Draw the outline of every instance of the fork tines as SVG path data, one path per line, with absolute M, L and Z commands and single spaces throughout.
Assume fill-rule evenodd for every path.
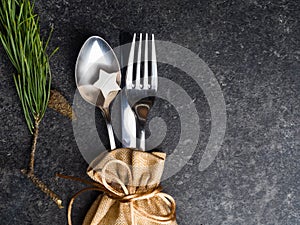
M 136 38 L 136 34 L 134 34 L 133 39 L 131 46 L 131 51 L 130 49 L 128 64 L 126 76 L 126 88 L 129 89 L 145 89 L 143 90 L 152 89 L 157 90 L 157 67 L 156 54 L 155 45 L 154 34 L 152 34 L 151 47 L 151 56 L 150 60 L 148 59 L 149 55 L 148 35 L 146 32 L 145 36 L 145 40 L 143 42 L 143 36 L 141 33 L 139 36 L 137 55 L 135 58 Z M 143 63 L 143 77 L 141 77 L 142 65 L 142 44 L 144 48 Z M 135 61 L 136 63 L 135 83 L 134 80 L 133 74 Z M 152 63 L 150 69 L 151 75 L 149 79 L 149 61 Z M 151 77 L 151 83 L 148 82 Z

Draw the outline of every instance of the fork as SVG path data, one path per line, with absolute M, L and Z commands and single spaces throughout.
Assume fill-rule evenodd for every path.
M 129 55 L 128 64 L 126 74 L 126 82 L 125 91 L 129 104 L 133 111 L 136 117 L 138 127 L 137 132 L 138 132 L 137 136 L 140 140 L 138 148 L 145 151 L 145 127 L 147 118 L 150 110 L 154 103 L 156 93 L 157 93 L 158 78 L 157 73 L 157 66 L 155 46 L 154 36 L 152 33 L 151 48 L 151 75 L 149 78 L 148 57 L 148 35 L 147 32 L 145 36 L 144 47 L 144 69 L 143 78 L 141 78 L 141 66 L 142 44 L 142 34 L 140 34 L 138 45 L 138 49 L 136 63 L 136 68 L 135 81 L 133 81 L 133 73 L 134 59 L 136 38 L 136 34 L 134 34 Z M 151 83 L 149 82 L 151 79 Z

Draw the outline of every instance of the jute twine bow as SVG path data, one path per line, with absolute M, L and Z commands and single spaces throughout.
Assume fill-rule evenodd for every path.
M 175 201 L 172 196 L 161 192 L 163 187 L 159 186 L 149 191 L 141 193 L 130 194 L 128 189 L 122 180 L 116 177 L 113 177 L 113 180 L 118 183 L 121 187 L 123 192 L 119 191 L 109 184 L 106 179 L 107 176 L 106 171 L 110 164 L 119 164 L 125 167 L 128 172 L 129 182 L 131 185 L 132 181 L 132 174 L 129 166 L 124 162 L 116 159 L 107 162 L 102 169 L 101 173 L 102 183 L 94 182 L 87 181 L 82 179 L 70 176 L 66 176 L 61 174 L 57 174 L 58 177 L 79 181 L 93 186 L 91 187 L 85 188 L 75 194 L 71 199 L 68 208 L 68 224 L 72 225 L 72 207 L 75 200 L 78 196 L 87 191 L 98 191 L 102 192 L 110 198 L 118 201 L 122 203 L 126 203 L 130 204 L 131 222 L 133 225 L 137 225 L 135 219 L 135 215 L 139 215 L 146 219 L 155 223 L 162 224 L 168 224 L 176 219 L 175 211 L 176 209 L 176 205 Z M 170 210 L 170 212 L 166 215 L 161 216 L 157 215 L 153 215 L 137 206 L 136 203 L 138 200 L 150 199 L 154 197 L 160 197 Z

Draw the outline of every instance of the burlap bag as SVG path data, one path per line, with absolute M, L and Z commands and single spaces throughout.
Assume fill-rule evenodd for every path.
M 104 194 L 99 195 L 89 210 L 82 225 L 153 225 L 164 224 L 177 225 L 175 214 L 175 202 L 172 197 L 162 192 L 159 184 L 164 169 L 165 153 L 157 152 L 150 153 L 132 149 L 117 149 L 101 155 L 92 162 L 87 171 L 88 175 L 101 187 L 105 189 Z

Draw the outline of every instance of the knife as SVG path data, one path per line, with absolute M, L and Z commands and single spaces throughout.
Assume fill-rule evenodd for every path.
M 132 148 L 136 148 L 136 120 L 135 116 L 128 103 L 125 91 L 121 91 L 121 118 L 122 140 L 122 146 L 125 147 Z M 121 69 L 122 75 L 121 88 L 124 88 L 126 84 L 126 67 L 128 63 L 128 54 L 130 50 L 130 46 L 125 46 L 125 44 L 131 43 L 132 39 L 132 35 L 131 35 L 127 32 L 121 32 L 120 35 L 120 43 L 121 47 L 120 52 L 120 59 L 121 65 L 122 71 Z

